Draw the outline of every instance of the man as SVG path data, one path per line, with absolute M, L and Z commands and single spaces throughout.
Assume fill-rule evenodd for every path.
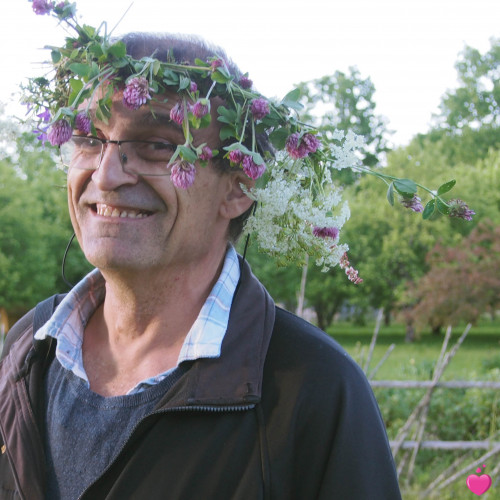
M 195 177 L 182 188 L 174 182 L 174 172 L 163 170 L 186 137 L 185 130 L 172 119 L 177 94 L 165 92 L 147 105 L 132 110 L 126 103 L 126 89 L 112 95 L 109 119 L 100 116 L 95 97 L 82 105 L 93 119 L 91 134 L 77 132 L 62 149 L 67 152 L 69 212 L 78 241 L 95 270 L 69 292 L 46 323 L 34 333 L 32 311 L 10 331 L 0 367 L 0 424 L 2 452 L 0 459 L 0 497 L 31 499 L 322 499 L 400 499 L 394 464 L 381 417 L 371 389 L 360 369 L 335 342 L 318 329 L 278 307 L 229 242 L 254 202 L 246 193 L 255 181 L 225 160 L 213 158 L 204 168 L 197 161 Z M 137 60 L 154 52 L 158 59 L 167 47 L 179 62 L 205 59 L 212 53 L 200 43 L 146 36 L 126 36 L 127 51 Z M 213 118 L 208 127 L 190 131 L 193 145 L 221 149 L 221 123 Z M 224 98 L 211 97 L 211 115 Z

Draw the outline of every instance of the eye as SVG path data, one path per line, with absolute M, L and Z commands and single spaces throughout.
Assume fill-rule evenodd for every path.
M 153 141 L 149 142 L 142 142 L 138 141 L 135 145 L 136 151 L 138 156 L 143 159 L 149 161 L 168 161 L 176 149 L 176 145 L 168 142 Z
M 89 152 L 100 151 L 102 146 L 102 142 L 98 139 L 94 137 L 82 136 L 73 136 L 72 140 L 74 145 L 77 149 L 82 151 Z

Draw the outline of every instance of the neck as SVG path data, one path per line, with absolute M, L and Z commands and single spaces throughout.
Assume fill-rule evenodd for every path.
M 199 312 L 220 274 L 224 261 L 225 247 L 218 252 L 206 255 L 194 264 L 178 265 L 148 273 L 141 272 L 127 274 L 103 270 L 103 275 L 106 281 L 106 296 L 103 307 L 103 318 L 110 336 L 129 337 L 131 340 L 140 336 L 160 330 L 162 336 L 171 337 L 173 341 L 177 337 L 184 338 Z
M 85 330 L 83 346 L 84 365 L 93 391 L 106 396 L 123 394 L 141 380 L 158 374 L 175 366 L 185 338 L 219 276 L 223 266 L 225 251 L 225 246 L 220 252 L 211 254 L 199 260 L 196 266 L 175 266 L 175 270 L 164 269 L 156 273 L 120 274 L 103 270 L 103 275 L 106 281 L 106 294 L 104 302 L 91 318 Z

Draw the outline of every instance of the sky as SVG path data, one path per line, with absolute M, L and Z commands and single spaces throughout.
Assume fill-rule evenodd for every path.
M 114 33 L 118 35 L 131 31 L 164 31 L 199 35 L 223 47 L 240 69 L 249 73 L 256 89 L 267 96 L 283 97 L 295 84 L 356 66 L 363 78 L 370 77 L 375 87 L 376 113 L 386 117 L 389 129 L 393 130 L 392 143 L 396 146 L 406 145 L 415 134 L 426 132 L 445 92 L 458 84 L 454 65 L 465 44 L 487 52 L 492 37 L 500 38 L 500 0 L 255 0 L 244 2 L 233 0 L 191 0 L 183 2 L 148 0 L 135 0 L 125 17 L 119 21 L 131 3 L 127 0 L 78 0 L 79 20 L 96 27 L 105 19 L 110 30 L 120 21 Z M 0 84 L 0 102 L 7 103 L 7 115 L 22 116 L 23 110 L 15 93 L 24 78 L 42 74 L 40 62 L 49 58 L 49 52 L 40 49 L 46 45 L 61 45 L 65 35 L 50 16 L 35 16 L 28 0 L 14 0 L 2 13 L 0 20 L 0 42 L 2 61 Z

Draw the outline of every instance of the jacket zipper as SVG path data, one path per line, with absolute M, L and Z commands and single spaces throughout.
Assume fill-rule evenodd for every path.
M 247 411 L 255 408 L 256 404 L 252 403 L 252 404 L 243 405 L 221 406 L 202 406 L 204 405 L 176 407 L 155 411 L 142 418 L 134 427 L 124 443 L 110 464 L 105 469 L 80 495 L 77 500 L 81 500 L 87 492 L 90 489 L 109 471 L 126 447 L 132 436 L 137 430 L 146 420 L 155 415 L 178 412 L 199 411 L 203 411 L 217 413 L 243 411 Z

